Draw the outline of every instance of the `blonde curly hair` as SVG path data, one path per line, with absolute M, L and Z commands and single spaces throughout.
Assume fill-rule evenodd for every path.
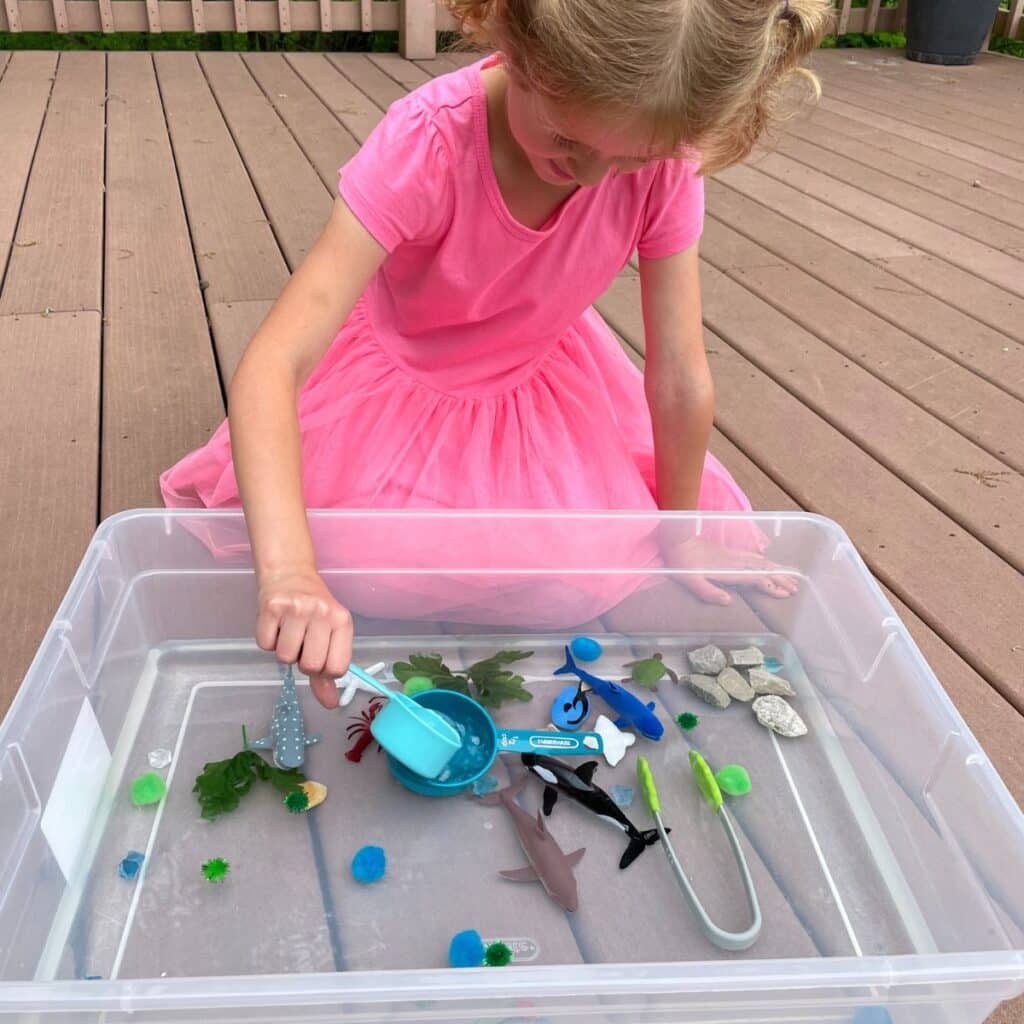
M 466 40 L 476 46 L 500 50 L 511 66 L 536 90 L 555 102 L 571 102 L 632 123 L 640 122 L 648 128 L 652 145 L 666 152 L 697 151 L 704 174 L 721 169 L 744 159 L 782 111 L 789 85 L 800 84 L 816 97 L 821 93 L 816 75 L 800 66 L 829 28 L 833 17 L 830 0 L 445 0 Z

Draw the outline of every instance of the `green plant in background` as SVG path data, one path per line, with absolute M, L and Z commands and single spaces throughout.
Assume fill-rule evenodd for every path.
M 155 51 L 172 50 L 250 52 L 398 52 L 398 32 L 375 32 L 367 33 L 348 31 L 329 32 L 300 31 L 287 33 L 273 32 L 215 32 L 200 34 L 189 32 L 165 32 L 154 34 L 138 32 L 98 33 L 70 33 L 64 34 L 37 32 L 13 33 L 0 31 L 0 49 L 124 51 Z

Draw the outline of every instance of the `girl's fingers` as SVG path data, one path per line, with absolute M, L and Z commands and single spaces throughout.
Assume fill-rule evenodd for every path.
M 335 628 L 331 634 L 329 648 L 326 660 L 325 674 L 338 678 L 347 672 L 352 656 L 352 630 L 350 626 L 343 628 Z
M 330 627 L 323 618 L 314 618 L 307 625 L 298 662 L 300 669 L 311 677 L 315 674 L 322 673 L 326 662 L 331 635 Z
M 285 617 L 282 622 L 279 631 L 276 647 L 278 660 L 286 664 L 294 663 L 298 660 L 305 636 L 308 622 L 306 618 L 292 614 Z
M 268 605 L 261 608 L 257 620 L 255 632 L 255 638 L 258 645 L 263 651 L 273 651 L 276 647 L 280 625 L 281 617 L 280 611 Z
M 732 604 L 732 598 L 726 591 L 716 585 L 708 578 L 701 576 L 685 576 L 682 581 L 683 585 L 700 600 L 708 604 L 727 605 Z
M 335 680 L 332 676 L 320 673 L 310 674 L 310 687 L 317 701 L 324 707 L 331 710 L 339 706 L 340 698 Z

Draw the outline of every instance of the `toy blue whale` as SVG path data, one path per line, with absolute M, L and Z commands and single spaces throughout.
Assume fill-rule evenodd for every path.
M 321 737 L 306 735 L 302 713 L 296 688 L 293 668 L 289 666 L 282 682 L 282 688 L 276 704 L 270 727 L 269 735 L 258 740 L 247 743 L 248 749 L 272 749 L 274 765 L 285 770 L 301 768 L 304 764 L 306 747 L 320 741 Z
M 640 699 L 618 684 L 598 677 L 577 666 L 570 649 L 567 645 L 565 649 L 566 663 L 555 671 L 554 675 L 574 674 L 581 680 L 581 686 L 577 693 L 582 696 L 582 684 L 586 683 L 592 691 L 620 716 L 614 723 L 619 728 L 632 728 L 648 739 L 659 741 L 663 734 L 665 728 L 654 713 L 655 704 L 653 701 L 645 705 Z

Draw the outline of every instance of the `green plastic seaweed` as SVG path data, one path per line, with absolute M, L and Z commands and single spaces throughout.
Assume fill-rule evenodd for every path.
M 231 758 L 205 764 L 203 771 L 197 778 L 193 787 L 201 808 L 201 814 L 204 819 L 211 820 L 237 809 L 242 797 L 250 791 L 255 780 L 267 781 L 286 797 L 298 789 L 306 780 L 304 775 L 296 769 L 286 771 L 269 764 L 253 750 L 242 750 Z
M 495 709 L 507 700 L 532 701 L 532 693 L 524 687 L 523 677 L 508 670 L 505 666 L 531 657 L 534 652 L 509 650 L 499 652 L 470 666 L 461 672 L 453 672 L 444 662 L 440 654 L 412 654 L 407 662 L 399 662 L 394 665 L 394 673 L 397 680 L 404 685 L 408 680 L 418 676 L 429 678 L 436 688 L 453 690 L 474 698 L 485 707 Z

